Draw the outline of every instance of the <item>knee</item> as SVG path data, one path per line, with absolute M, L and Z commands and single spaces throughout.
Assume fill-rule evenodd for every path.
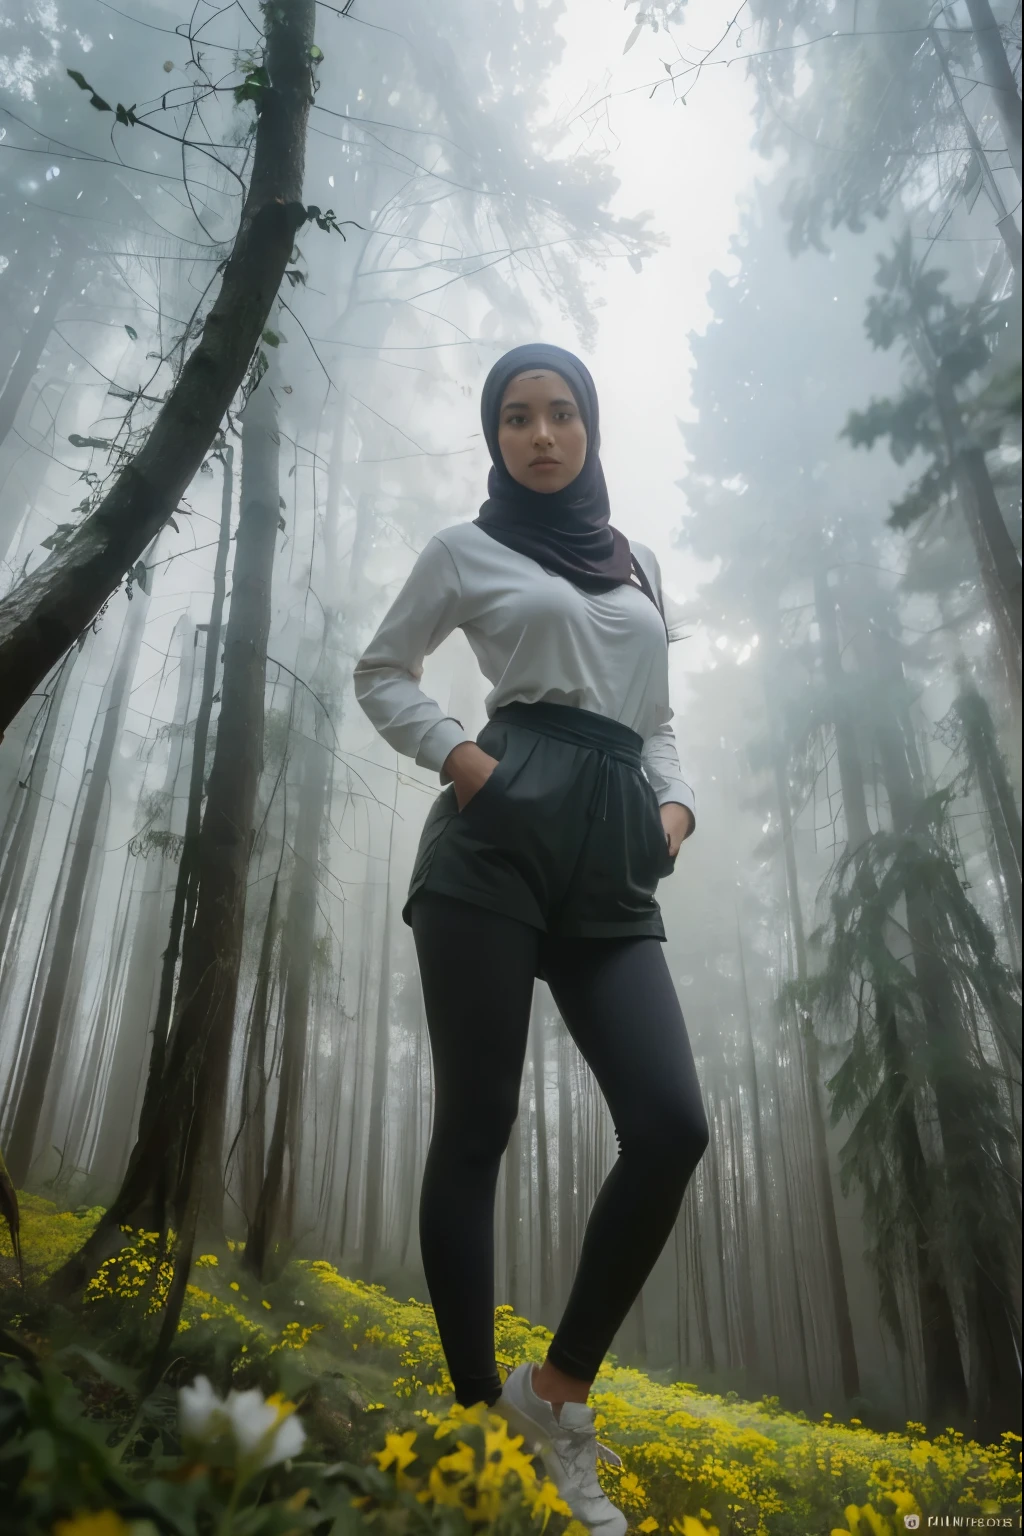
M 464 1099 L 446 1109 L 436 1105 L 432 1144 L 466 1163 L 486 1163 L 500 1160 L 508 1145 L 518 1114 L 518 1101 L 492 1094 L 485 1097 L 467 1094 Z
M 628 1139 L 620 1138 L 620 1148 L 639 1147 L 662 1166 L 667 1162 L 676 1167 L 688 1178 L 703 1157 L 709 1142 L 709 1130 L 707 1120 L 702 1107 L 681 1103 L 672 1103 L 650 1108 L 642 1123 Z

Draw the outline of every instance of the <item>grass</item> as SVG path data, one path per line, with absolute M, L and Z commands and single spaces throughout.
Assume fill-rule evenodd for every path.
M 80 1311 L 60 1315 L 35 1301 L 40 1280 L 77 1247 L 98 1220 L 99 1210 L 63 1211 L 36 1196 L 22 1198 L 22 1241 L 27 1281 L 24 1295 L 13 1280 L 9 1241 L 0 1236 L 0 1265 L 13 1281 L 4 1288 L 6 1326 L 44 1357 L 59 1358 L 89 1417 L 102 1422 L 108 1442 L 120 1442 L 125 1466 L 151 1458 L 160 1431 L 164 1449 L 175 1449 L 173 1390 L 202 1372 L 221 1390 L 277 1386 L 294 1399 L 316 1456 L 367 1468 L 418 1509 L 404 1529 L 566 1530 L 583 1533 L 536 1484 L 529 1493 L 530 1469 L 505 1446 L 503 1422 L 482 1412 L 475 1427 L 481 1457 L 506 1457 L 516 1510 L 499 1519 L 492 1498 L 489 1518 L 467 1516 L 473 1498 L 484 1511 L 478 1471 L 471 1473 L 464 1418 L 452 1409 L 451 1388 L 430 1307 L 345 1276 L 325 1261 L 295 1260 L 267 1287 L 255 1284 L 231 1243 L 198 1257 L 182 1315 L 177 1356 L 147 1426 L 123 1372 L 142 1357 L 154 1334 L 169 1270 L 159 1262 L 154 1234 L 125 1232 L 125 1248 L 93 1277 Z M 962 1525 L 1017 1527 L 1021 1511 L 1020 1440 L 1009 1432 L 996 1447 L 972 1443 L 954 1431 L 929 1438 L 920 1424 L 887 1434 L 825 1414 L 818 1422 L 781 1410 L 772 1398 L 757 1403 L 721 1398 L 684 1383 L 660 1383 L 609 1358 L 592 1391 L 599 1437 L 622 1457 L 622 1468 L 600 1464 L 601 1484 L 630 1520 L 631 1531 L 728 1536 L 893 1536 L 907 1528 L 904 1518 L 959 1517 Z M 497 1356 L 503 1368 L 544 1356 L 551 1334 L 502 1306 L 496 1312 Z M 347 1517 L 377 1528 L 383 1484 Z M 449 1467 L 436 1471 L 438 1438 L 445 1424 L 456 1448 Z M 55 1536 L 122 1536 L 119 1531 L 60 1530 Z M 443 1490 L 461 1486 L 459 1509 Z

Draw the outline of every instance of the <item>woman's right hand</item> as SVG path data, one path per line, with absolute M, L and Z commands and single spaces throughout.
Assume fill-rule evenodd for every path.
M 462 742 L 450 752 L 444 762 L 442 771 L 447 774 L 454 786 L 459 810 L 462 811 L 498 766 L 498 760 L 491 757 L 473 742 Z

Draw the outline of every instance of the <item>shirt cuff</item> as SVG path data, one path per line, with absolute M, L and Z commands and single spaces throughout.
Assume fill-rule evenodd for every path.
M 659 806 L 671 803 L 679 803 L 689 809 L 693 818 L 694 830 L 696 826 L 695 797 L 693 791 L 684 781 L 679 780 L 670 783 L 662 789 L 656 792 Z
M 415 760 L 419 766 L 438 772 L 444 785 L 452 781 L 441 773 L 444 762 L 453 748 L 465 741 L 475 742 L 475 738 L 467 733 L 460 722 L 453 717 L 445 717 L 433 725 L 422 738 Z

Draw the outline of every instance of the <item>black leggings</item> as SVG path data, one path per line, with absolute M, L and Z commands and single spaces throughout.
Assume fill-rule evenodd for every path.
M 547 1354 L 553 1366 L 591 1382 L 669 1237 L 688 1182 L 708 1143 L 708 1129 L 684 1021 L 659 938 L 551 938 L 523 922 L 436 893 L 420 892 L 410 907 L 434 1067 L 434 1119 L 420 1199 L 420 1245 L 426 1280 L 456 1398 L 463 1405 L 496 1400 L 501 1388 L 494 1348 L 494 1203 L 500 1163 L 517 1116 L 535 976 L 540 963 L 562 1018 L 605 1095 L 614 1122 L 620 1153 L 595 1202 L 585 1233 L 579 1265 L 565 1312 Z

